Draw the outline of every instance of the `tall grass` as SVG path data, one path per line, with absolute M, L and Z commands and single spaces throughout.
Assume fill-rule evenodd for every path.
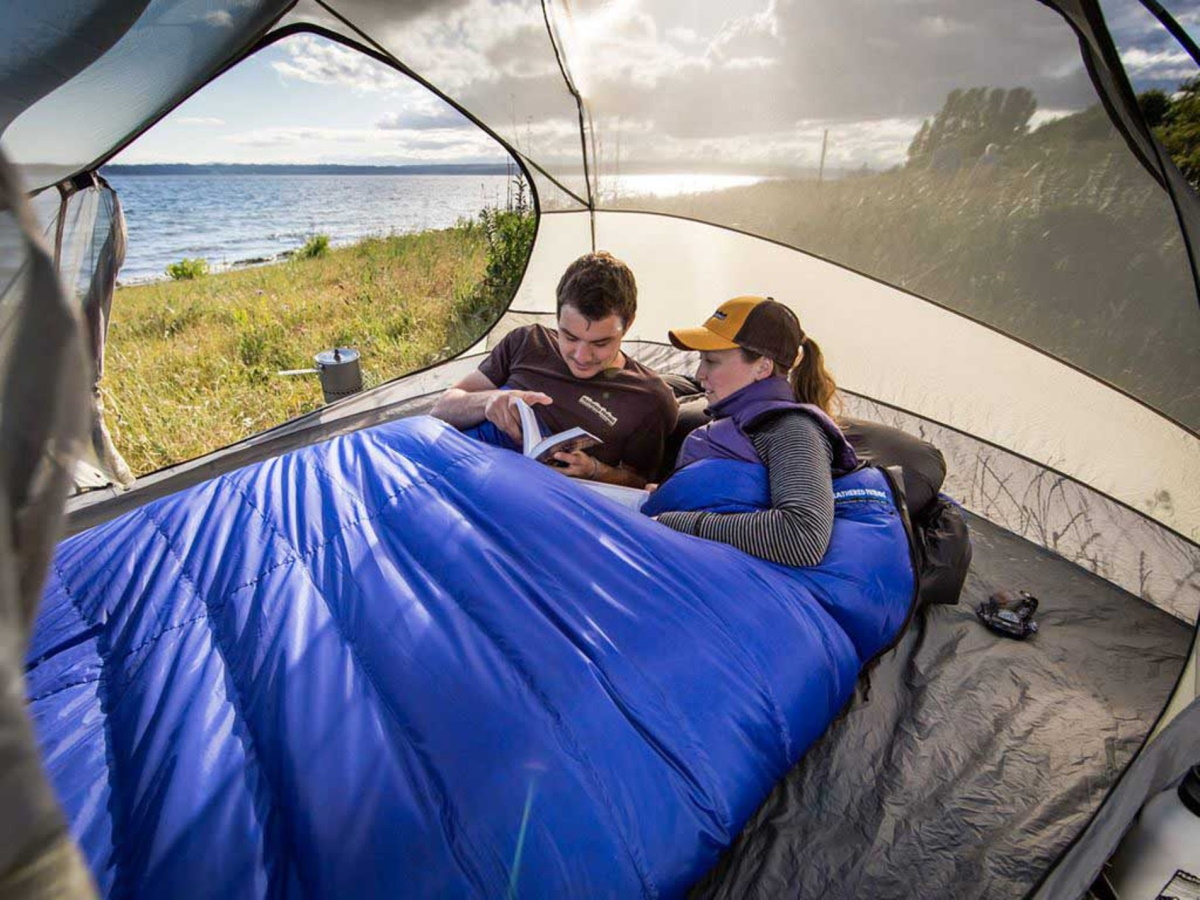
M 943 173 L 913 167 L 830 182 L 773 181 L 711 194 L 655 200 L 652 208 L 730 225 L 776 239 L 935 300 L 1034 344 L 1145 398 L 1185 422 L 1200 423 L 1200 385 L 1195 364 L 1200 328 L 1186 254 L 1168 197 L 1128 155 L 1105 140 L 1063 148 L 1032 145 L 1012 150 L 996 168 Z M 810 298 L 806 284 L 768 286 L 777 293 L 803 300 L 836 303 L 837 297 Z M 937 353 L 935 334 L 926 346 L 912 346 L 911 352 Z
M 114 299 L 102 389 L 114 441 L 136 475 L 203 454 L 318 407 L 323 399 L 316 376 L 280 376 L 279 371 L 311 367 L 315 353 L 334 346 L 353 346 L 361 351 L 367 388 L 460 352 L 474 343 L 511 297 L 514 282 L 491 271 L 498 253 L 512 254 L 502 271 L 528 257 L 534 220 L 522 216 L 516 234 L 498 238 L 490 234 L 485 222 L 469 222 L 448 230 L 367 240 L 348 248 L 326 250 L 325 255 L 208 276 L 204 278 L 120 288 Z

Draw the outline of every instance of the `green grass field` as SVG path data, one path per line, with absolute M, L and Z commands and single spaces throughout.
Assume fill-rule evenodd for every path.
M 511 288 L 489 276 L 489 231 L 480 223 L 468 223 L 452 229 L 373 239 L 317 257 L 181 280 L 118 288 L 114 299 L 101 389 L 114 442 L 136 475 L 197 456 L 319 407 L 323 402 L 318 376 L 279 376 L 278 371 L 312 367 L 315 353 L 337 346 L 358 348 L 362 355 L 365 386 L 371 386 L 458 353 L 475 342 L 507 302 Z

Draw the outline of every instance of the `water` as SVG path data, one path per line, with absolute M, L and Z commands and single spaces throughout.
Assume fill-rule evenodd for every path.
M 334 246 L 346 245 L 370 236 L 410 233 L 453 226 L 460 219 L 476 216 L 483 207 L 504 207 L 510 190 L 510 179 L 502 175 L 111 175 L 108 179 L 120 197 L 128 224 L 128 250 L 120 276 L 123 284 L 165 277 L 165 267 L 184 258 L 204 257 L 214 270 L 249 261 L 266 261 L 300 248 L 312 235 L 327 234 Z M 660 196 L 716 190 L 762 180 L 754 177 L 691 174 L 620 176 L 620 196 Z
M 369 236 L 407 233 L 450 227 L 459 219 L 474 216 L 485 206 L 504 206 L 510 183 L 506 176 L 452 175 L 166 175 L 116 176 L 108 178 L 121 200 L 127 221 L 128 250 L 120 278 L 124 283 L 162 277 L 166 266 L 183 258 L 205 257 L 213 269 L 251 260 L 262 261 L 299 248 L 313 235 L 326 234 L 334 246 L 349 244 Z

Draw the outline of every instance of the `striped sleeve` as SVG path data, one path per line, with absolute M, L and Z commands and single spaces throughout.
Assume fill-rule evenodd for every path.
M 831 470 L 833 450 L 828 439 L 816 422 L 802 412 L 778 415 L 749 435 L 767 467 L 771 502 L 770 509 L 748 513 L 667 512 L 658 516 L 658 521 L 682 532 L 730 544 L 757 557 L 790 566 L 809 566 L 821 562 L 832 534 L 834 511 Z

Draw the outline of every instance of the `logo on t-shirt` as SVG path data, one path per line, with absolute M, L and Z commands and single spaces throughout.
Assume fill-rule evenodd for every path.
M 613 427 L 617 424 L 618 419 L 613 413 L 588 395 L 581 395 L 579 402 L 594 413 L 604 421 L 608 426 Z

